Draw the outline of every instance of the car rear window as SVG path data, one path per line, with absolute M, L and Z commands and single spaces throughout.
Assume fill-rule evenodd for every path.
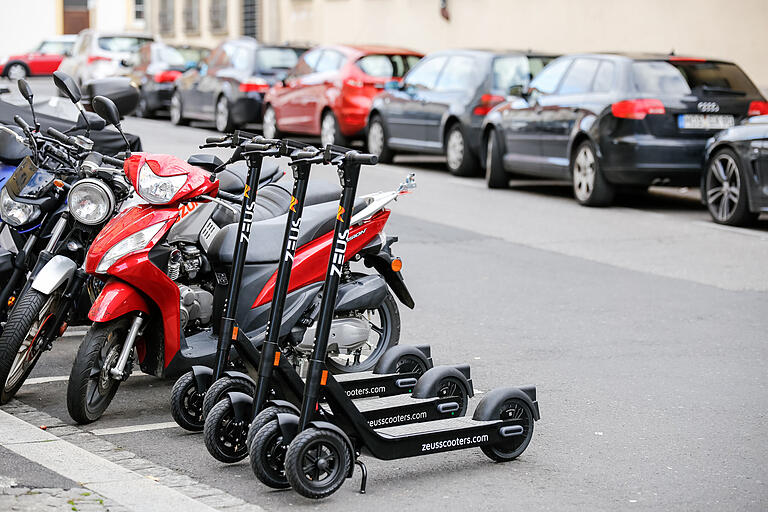
M 175 48 L 169 46 L 159 45 L 154 48 L 155 52 L 155 58 L 156 60 L 172 66 L 183 66 L 187 64 L 187 59 Z
M 357 67 L 369 76 L 373 77 L 384 78 L 394 77 L 399 78 L 403 77 L 411 67 L 419 61 L 420 57 L 413 55 L 389 54 L 376 54 L 362 57 L 356 63 Z
M 258 50 L 256 60 L 256 67 L 259 71 L 282 70 L 287 70 L 293 68 L 296 64 L 303 50 L 291 48 L 262 48 Z
M 72 49 L 74 45 L 74 42 L 60 41 L 45 41 L 39 46 L 38 52 L 44 54 L 56 54 L 63 55 Z
M 144 44 L 152 42 L 152 39 L 143 38 L 120 36 L 112 36 L 108 37 L 99 37 L 97 41 L 99 48 L 106 51 L 115 52 L 128 52 L 132 53 L 137 51 Z
M 639 61 L 632 64 L 634 86 L 639 92 L 652 94 L 675 95 L 686 95 L 696 92 L 747 95 L 759 94 L 756 88 L 746 75 L 737 65 L 730 63 L 699 61 Z
M 493 63 L 493 88 L 497 90 L 508 91 L 512 86 L 521 85 L 527 85 L 547 64 L 553 60 L 553 57 L 528 57 L 520 55 L 514 56 L 513 55 L 496 58 Z

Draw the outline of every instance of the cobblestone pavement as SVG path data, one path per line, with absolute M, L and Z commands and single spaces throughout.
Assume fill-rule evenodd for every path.
M 115 512 L 129 511 L 129 510 L 85 488 L 78 487 L 69 489 L 49 488 L 0 487 L 0 510 L 7 511 L 33 512 L 42 511 Z

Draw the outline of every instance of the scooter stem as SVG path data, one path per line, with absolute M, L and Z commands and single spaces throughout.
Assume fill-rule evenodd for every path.
M 298 431 L 304 431 L 312 418 L 320 395 L 320 389 L 324 385 L 325 359 L 338 289 L 344 263 L 350 225 L 361 165 L 354 162 L 343 161 L 339 168 L 339 175 L 343 186 L 339 208 L 335 225 L 332 247 L 325 279 L 317 330 L 312 354 L 309 361 L 305 392 L 302 403 Z

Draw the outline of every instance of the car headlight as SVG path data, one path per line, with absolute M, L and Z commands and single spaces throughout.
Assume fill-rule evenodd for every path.
M 96 225 L 105 222 L 111 215 L 114 209 L 115 203 L 114 195 L 110 188 L 100 181 L 95 179 L 85 179 L 79 181 L 70 189 L 67 199 L 68 209 L 76 221 L 86 225 Z
M 148 164 L 144 163 L 139 171 L 138 186 L 138 192 L 141 197 L 152 204 L 165 204 L 169 202 L 183 186 L 187 179 L 187 175 L 182 175 L 165 177 L 156 175 Z
M 5 222 L 14 227 L 17 227 L 28 223 L 34 220 L 40 213 L 39 208 L 34 205 L 18 202 L 12 199 L 4 187 L 0 193 L 0 215 Z
M 105 253 L 96 269 L 96 273 L 106 273 L 113 264 L 121 258 L 131 253 L 144 249 L 165 224 L 165 222 L 161 222 L 143 229 L 131 235 L 117 243 L 113 246 Z

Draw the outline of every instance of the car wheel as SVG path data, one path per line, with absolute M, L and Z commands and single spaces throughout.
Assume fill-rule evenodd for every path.
M 494 129 L 490 131 L 487 139 L 486 146 L 485 177 L 488 188 L 494 189 L 507 188 L 509 183 L 509 177 L 503 167 L 503 152 L 502 145 L 498 131 Z
M 380 163 L 388 163 L 392 162 L 394 155 L 393 151 L 388 147 L 385 128 L 381 116 L 377 115 L 370 120 L 367 132 L 367 151 L 377 156 Z
M 142 92 L 140 92 L 139 100 L 135 109 L 134 114 L 136 117 L 143 118 L 150 118 L 153 116 L 153 112 L 150 111 L 146 98 Z
M 177 89 L 173 94 L 171 101 L 170 112 L 170 117 L 171 123 L 178 126 L 185 125 L 189 122 L 183 117 L 183 105 L 180 92 Z
M 328 145 L 344 145 L 346 141 L 342 134 L 340 133 L 337 120 L 334 114 L 328 109 L 323 115 L 321 121 L 321 145 L 324 147 Z
M 216 129 L 221 132 L 231 132 L 234 128 L 234 123 L 232 122 L 229 102 L 225 95 L 221 95 L 217 102 L 215 112 L 215 121 Z
M 280 133 L 277 127 L 276 113 L 273 107 L 270 104 L 266 109 L 263 116 L 262 125 L 262 133 L 265 138 L 272 139 L 279 138 Z
M 17 80 L 26 78 L 28 74 L 27 69 L 25 65 L 20 63 L 14 63 L 7 67 L 6 75 L 9 79 L 13 80 Z
M 590 141 L 584 141 L 578 147 L 571 161 L 571 170 L 574 194 L 579 203 L 586 206 L 602 206 L 609 205 L 613 200 L 615 191 L 612 185 L 606 181 L 600 168 L 600 163 L 593 145 Z
M 477 174 L 478 168 L 476 159 L 470 150 L 469 144 L 459 123 L 455 123 L 449 128 L 445 142 L 445 152 L 447 167 L 452 174 L 458 176 L 473 176 Z
M 711 158 L 707 167 L 705 182 L 706 200 L 707 208 L 712 218 L 716 223 L 735 226 L 740 225 L 748 225 L 756 220 L 759 215 L 749 211 L 746 178 L 737 155 L 731 149 L 724 149 L 719 151 Z

